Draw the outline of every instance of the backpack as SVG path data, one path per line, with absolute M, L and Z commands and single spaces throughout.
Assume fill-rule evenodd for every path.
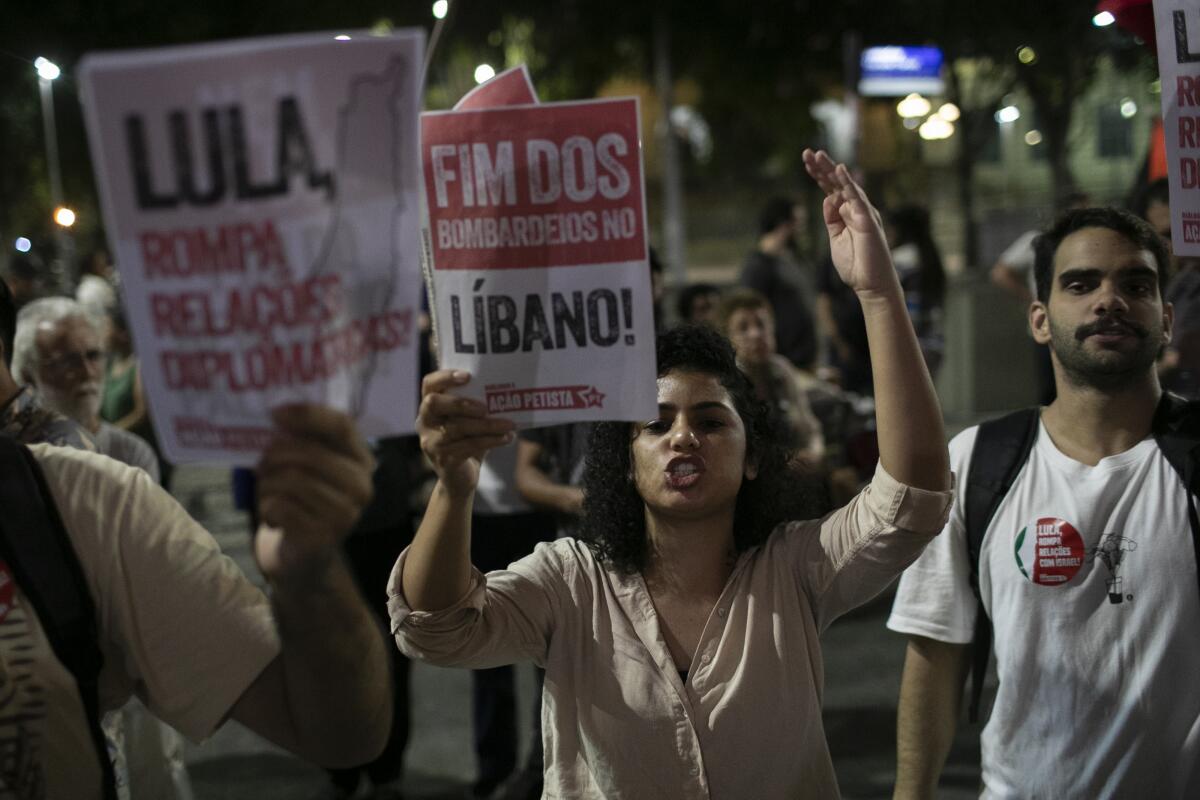
M 972 453 L 964 499 L 964 513 L 969 564 L 969 582 L 979 606 L 973 640 L 971 665 L 972 681 L 969 717 L 972 723 L 978 720 L 984 679 L 992 647 L 992 626 L 982 606 L 979 582 L 979 563 L 984 536 L 997 509 L 1026 462 L 1037 435 L 1041 409 L 1029 408 L 980 424 Z M 1188 490 L 1188 517 L 1200 577 L 1200 524 L 1194 498 L 1200 489 L 1200 401 L 1186 401 L 1175 395 L 1164 392 L 1153 417 L 1152 432 L 1159 448 Z
M 7 436 L 0 436 L 0 504 L 5 513 L 0 518 L 0 556 L 12 572 L 21 591 L 32 607 L 56 656 L 75 679 L 87 719 L 87 724 L 103 774 L 103 797 L 107 800 L 116 800 L 116 783 L 112 764 L 100 725 L 98 678 L 104 661 L 98 643 L 94 606 L 80 565 L 40 468 L 29 449 Z

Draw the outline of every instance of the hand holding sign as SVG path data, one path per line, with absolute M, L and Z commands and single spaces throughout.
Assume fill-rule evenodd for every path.
M 510 420 L 490 417 L 484 404 L 472 399 L 450 395 L 447 390 L 465 385 L 470 379 L 470 374 L 459 370 L 439 370 L 426 376 L 422 385 L 422 399 L 416 425 L 422 449 L 430 461 L 442 485 L 453 495 L 472 491 L 478 482 L 480 463 L 487 451 L 512 441 L 514 425 Z
M 262 572 L 273 581 L 295 582 L 314 575 L 336 558 L 337 548 L 371 498 L 374 461 L 350 417 L 324 406 L 297 404 L 275 408 L 271 415 L 276 427 L 258 467 L 258 507 L 263 524 L 255 540 L 255 555 Z
M 853 180 L 844 164 L 835 164 L 825 152 L 806 149 L 803 154 L 806 169 L 826 194 L 823 206 L 823 215 L 830 239 L 831 257 L 841 279 L 858 293 L 875 293 L 896 288 L 898 281 L 878 212 L 871 204 L 861 187 Z

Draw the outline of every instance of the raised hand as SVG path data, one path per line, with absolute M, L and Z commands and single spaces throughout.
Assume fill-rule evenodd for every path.
M 899 285 L 878 212 L 872 205 L 862 189 L 853 179 L 844 164 L 836 164 L 825 152 L 806 149 L 803 154 L 806 170 L 826 194 L 823 206 L 823 217 L 829 236 L 833 263 L 842 280 L 859 294 L 897 291 Z
M 422 384 L 422 399 L 416 424 L 421 446 L 444 487 L 454 494 L 473 490 L 478 481 L 480 462 L 488 450 L 511 442 L 514 437 L 514 423 L 506 419 L 490 417 L 485 407 L 479 401 L 449 394 L 447 390 L 464 385 L 471 379 L 469 374 L 459 370 L 439 370 L 426 376 Z
M 339 545 L 372 497 L 373 457 L 357 431 L 352 419 L 344 414 L 319 405 L 297 404 L 276 408 L 271 412 L 276 428 L 258 466 L 258 506 L 262 525 L 255 540 L 255 555 L 264 575 L 273 580 L 303 579 L 333 561 Z

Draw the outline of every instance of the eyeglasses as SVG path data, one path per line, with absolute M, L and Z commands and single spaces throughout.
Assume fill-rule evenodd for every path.
M 61 374 L 71 370 L 83 370 L 90 366 L 101 364 L 105 357 L 105 352 L 100 349 L 91 349 L 81 352 L 65 353 L 42 361 L 42 368 Z

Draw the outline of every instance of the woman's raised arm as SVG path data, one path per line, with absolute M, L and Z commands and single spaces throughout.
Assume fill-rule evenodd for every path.
M 426 376 L 422 385 L 422 400 L 417 421 L 417 428 L 422 449 L 432 464 L 438 479 L 424 516 L 405 560 L 402 578 L 404 597 L 411 609 L 421 611 L 436 611 L 449 607 L 463 598 L 470 588 L 471 565 L 470 554 L 471 513 L 481 460 L 488 450 L 512 441 L 514 426 L 510 420 L 489 417 L 484 406 L 477 401 L 448 394 L 448 390 L 465 384 L 471 379 L 467 372 L 441 369 Z
M 841 279 L 855 291 L 863 307 L 873 370 L 880 460 L 887 472 L 903 484 L 922 489 L 942 491 L 950 488 L 949 460 L 940 408 L 906 308 L 903 293 L 887 246 L 879 214 L 843 164 L 835 164 L 825 152 L 806 150 L 803 157 L 808 172 L 826 193 L 822 211 L 830 241 L 832 259 Z

